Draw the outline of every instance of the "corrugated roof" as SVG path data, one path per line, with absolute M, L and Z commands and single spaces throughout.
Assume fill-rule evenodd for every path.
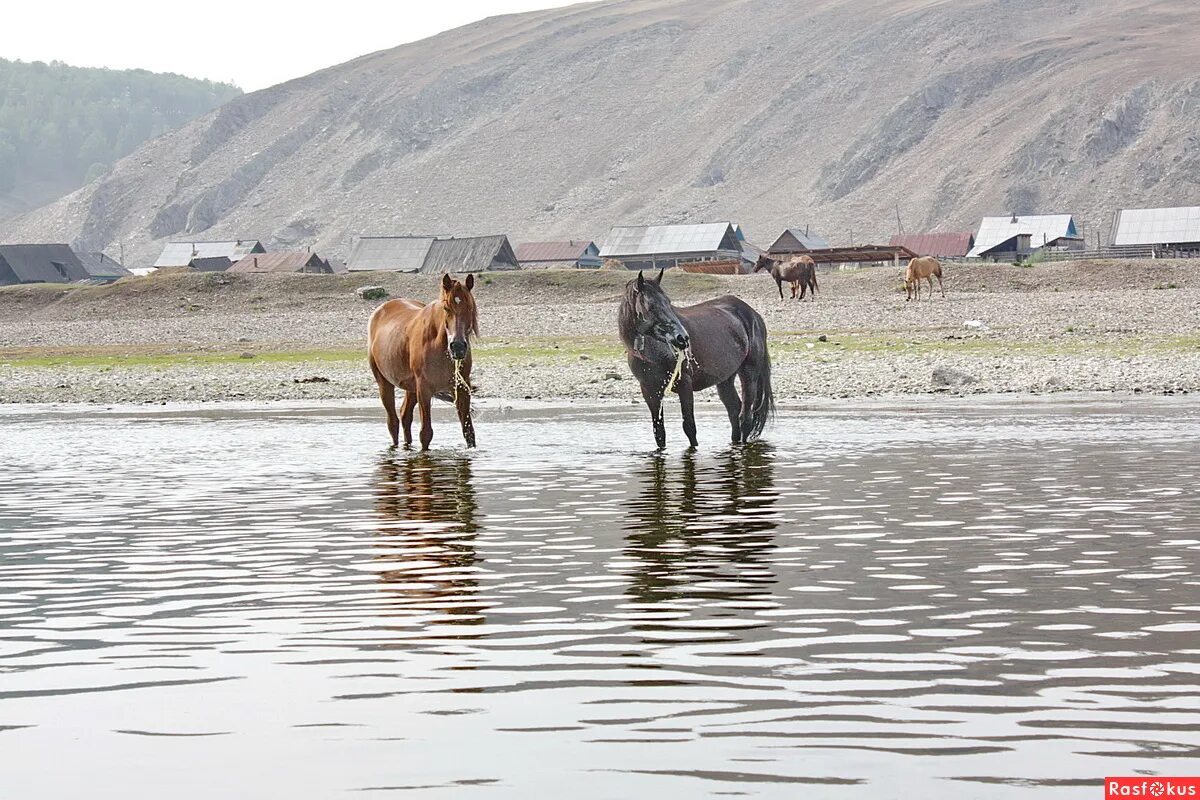
M 1113 245 L 1161 245 L 1200 242 L 1200 206 L 1185 207 L 1142 209 L 1126 209 L 1119 211 L 1113 241 Z
M 0 245 L 0 257 L 7 266 L 18 283 L 61 283 L 88 279 L 89 275 L 76 254 L 67 244 L 52 243 L 54 244 L 22 244 Z
M 383 271 L 420 272 L 431 245 L 436 237 L 430 236 L 394 236 L 392 237 L 359 237 L 347 262 L 348 271 Z
M 332 269 L 318 254 L 304 250 L 293 250 L 291 251 L 273 251 L 261 254 L 251 254 L 231 266 L 227 271 L 235 273 L 261 273 L 265 272 L 282 273 L 296 273 L 300 272 L 317 273 L 331 273 Z
M 623 257 L 645 255 L 661 255 L 714 252 L 723 250 L 737 252 L 741 249 L 731 223 L 714 223 L 648 226 L 617 226 L 612 228 L 601 250 L 601 257 Z
M 554 261 L 563 262 L 574 262 L 588 254 L 590 249 L 594 248 L 594 244 L 591 240 L 583 239 L 564 241 L 528 242 L 515 245 L 515 253 L 517 260 L 523 264 L 530 262 Z
M 116 278 L 129 276 L 133 274 L 115 260 L 101 252 L 82 252 L 76 253 L 82 265 L 87 272 L 89 276 L 96 278 Z
M 973 234 L 969 232 L 955 232 L 951 233 L 928 233 L 896 235 L 892 237 L 889 244 L 893 246 L 902 246 L 922 256 L 957 257 L 965 257 L 972 247 L 974 242 Z
M 261 253 L 266 251 L 258 240 L 238 240 L 232 241 L 198 242 L 169 242 L 164 248 L 154 266 L 158 268 L 188 266 L 194 258 L 226 257 L 233 263 L 252 253 Z
M 434 274 L 468 272 L 481 272 L 489 270 L 513 270 L 521 268 L 506 235 L 485 236 L 442 239 L 435 239 L 429 249 L 420 272 Z
M 967 256 L 978 257 L 998 246 L 1021 234 L 1029 234 L 1031 247 L 1037 249 L 1047 243 L 1063 237 L 1078 238 L 1077 230 L 1073 216 L 1069 214 L 1049 215 L 984 217 L 975 238 L 975 244 Z

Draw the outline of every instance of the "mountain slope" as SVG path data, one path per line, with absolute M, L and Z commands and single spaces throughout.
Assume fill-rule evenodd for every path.
M 1200 26 L 1200 5 L 1188 0 L 848 0 L 629 0 L 494 18 L 233 100 L 207 116 L 146 144 L 97 183 L 0 229 L 4 237 L 66 238 L 96 249 L 122 240 L 137 260 L 148 261 L 162 239 L 254 236 L 281 245 L 311 244 L 344 256 L 353 235 L 398 232 L 507 232 L 516 237 L 600 236 L 614 223 L 733 219 L 744 223 L 753 239 L 765 243 L 786 224 L 809 223 L 836 243 L 882 239 L 894 231 L 897 207 L 907 229 L 972 227 L 983 213 L 1069 211 L 1082 215 L 1089 238 L 1106 226 L 1115 206 L 1192 201 L 1200 175 L 1200 38 L 1183 34 Z
M 73 67 L 60 63 L 29 63 L 0 59 L 0 216 L 46 203 L 82 186 L 87 181 L 104 173 L 112 164 L 146 141 L 209 111 L 241 93 L 237 87 L 170 74 L 158 74 L 140 70 L 117 70 Z

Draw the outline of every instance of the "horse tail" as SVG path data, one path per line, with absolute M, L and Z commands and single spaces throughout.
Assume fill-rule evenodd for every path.
M 743 398 L 743 402 L 750 407 L 750 425 L 748 430 L 743 430 L 742 434 L 745 441 L 756 439 L 761 435 L 767 424 L 775 416 L 775 404 L 771 376 L 771 365 L 767 342 L 767 331 L 763 318 L 747 305 L 743 312 L 743 321 L 749 332 L 750 351 L 742 369 L 749 370 L 752 378 L 747 385 L 753 389 L 752 396 Z

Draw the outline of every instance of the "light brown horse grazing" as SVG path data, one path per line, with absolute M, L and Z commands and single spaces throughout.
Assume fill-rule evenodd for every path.
M 796 299 L 798 292 L 800 300 L 804 299 L 806 293 L 810 291 L 814 300 L 818 288 L 815 263 L 812 258 L 806 255 L 793 256 L 785 260 L 779 260 L 766 255 L 759 255 L 754 272 L 767 269 L 776 281 L 781 300 L 784 299 L 782 288 L 784 281 L 791 285 L 791 298 Z
M 387 414 L 387 425 L 394 446 L 399 445 L 399 428 L 403 426 L 405 446 L 412 444 L 411 427 L 414 409 L 419 406 L 421 415 L 420 449 L 427 450 L 432 439 L 431 401 L 433 397 L 454 402 L 468 448 L 476 444 L 470 409 L 471 394 L 470 375 L 472 364 L 470 336 L 478 333 L 477 308 L 471 291 L 474 285 L 473 274 L 460 282 L 447 274 L 442 277 L 440 299 L 427 305 L 415 300 L 402 298 L 388 301 L 375 310 L 370 319 L 368 329 L 369 362 L 378 386 L 381 400 Z M 401 388 L 406 394 L 398 416 L 395 406 L 395 388 Z
M 939 261 L 931 256 L 912 258 L 908 264 L 905 275 L 906 302 L 915 298 L 919 301 L 920 295 L 920 280 L 928 281 L 930 299 L 932 297 L 933 285 L 932 277 L 936 277 L 942 297 L 945 297 L 944 286 L 942 280 L 942 268 Z

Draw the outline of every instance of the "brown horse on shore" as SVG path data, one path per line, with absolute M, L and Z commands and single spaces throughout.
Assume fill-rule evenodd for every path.
M 473 274 L 460 282 L 447 274 L 443 276 L 439 301 L 426 305 L 416 300 L 402 298 L 388 301 L 375 310 L 368 324 L 369 363 L 379 388 L 380 398 L 387 414 L 387 425 L 394 446 L 399 445 L 399 428 L 403 426 L 405 446 L 412 444 L 411 426 L 415 407 L 419 407 L 421 415 L 420 448 L 427 451 L 432 437 L 431 399 L 435 397 L 455 403 L 466 444 L 472 448 L 476 444 L 470 409 L 471 394 L 470 375 L 472 364 L 470 336 L 478 333 L 477 308 L 471 291 L 474 285 Z M 395 388 L 401 388 L 406 394 L 398 416 L 395 406 Z
M 810 291 L 814 300 L 818 289 L 815 263 L 811 257 L 806 255 L 793 256 L 785 260 L 779 260 L 766 255 L 759 255 L 754 272 L 767 269 L 776 282 L 781 301 L 784 299 L 782 284 L 787 281 L 791 287 L 791 298 L 796 299 L 798 292 L 800 300 L 804 299 L 806 293 Z
M 662 271 L 655 279 L 646 280 L 640 271 L 637 278 L 627 283 L 618 313 L 618 333 L 626 348 L 627 360 L 651 414 L 657 448 L 665 448 L 666 438 L 662 404 L 668 391 L 676 391 L 679 397 L 684 431 L 692 447 L 698 446 L 694 413 L 694 393 L 715 386 L 729 416 L 733 444 L 748 442 L 760 436 L 774 409 L 766 328 L 762 317 L 740 298 L 727 295 L 689 307 L 675 308 L 661 286 Z M 734 385 L 735 378 L 740 380 L 741 398 Z
M 931 256 L 912 258 L 908 264 L 904 278 L 906 294 L 906 302 L 915 298 L 918 302 L 920 298 L 920 282 L 925 279 L 928 283 L 930 299 L 932 298 L 933 284 L 932 278 L 936 276 L 942 297 L 945 297 L 944 286 L 942 280 L 942 268 L 939 261 Z

